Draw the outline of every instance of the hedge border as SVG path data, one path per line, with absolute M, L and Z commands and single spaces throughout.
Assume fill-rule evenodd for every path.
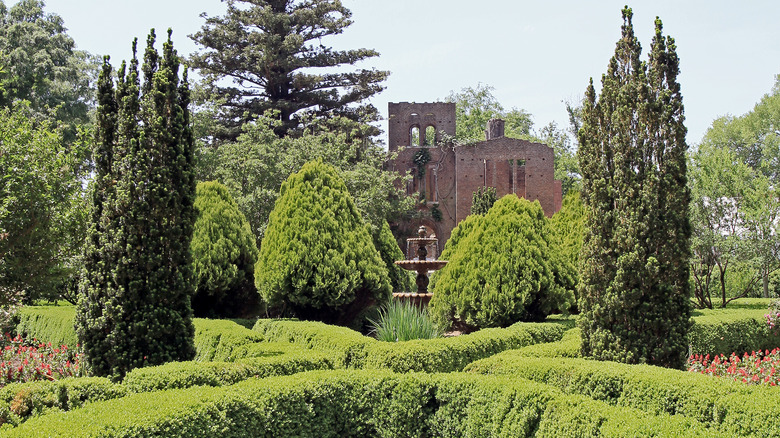
M 780 437 L 780 393 L 777 388 L 761 386 L 747 386 L 742 383 L 688 372 L 645 365 L 629 365 L 612 362 L 600 362 L 582 359 L 556 359 L 528 357 L 513 351 L 504 353 L 473 363 L 466 368 L 466 372 L 495 375 L 511 375 L 555 386 L 567 393 L 587 396 L 593 399 L 620 406 L 628 406 L 654 414 L 666 413 L 685 416 L 733 436 Z
M 36 418 L 9 432 L 6 436 L 182 436 L 223 437 L 238 436 L 352 437 L 443 436 L 485 435 L 554 437 L 577 436 L 720 436 L 717 432 L 687 418 L 665 415 L 655 416 L 630 408 L 610 405 L 580 396 L 566 394 L 550 386 L 524 380 L 462 374 L 398 374 L 377 370 L 338 370 L 306 372 L 292 376 L 249 380 L 227 387 L 199 387 L 130 395 L 125 398 L 90 404 L 79 410 Z

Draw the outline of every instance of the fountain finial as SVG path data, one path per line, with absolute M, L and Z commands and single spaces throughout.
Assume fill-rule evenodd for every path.
M 426 238 L 427 236 L 427 231 L 425 227 L 426 226 L 420 226 L 417 232 L 419 238 Z

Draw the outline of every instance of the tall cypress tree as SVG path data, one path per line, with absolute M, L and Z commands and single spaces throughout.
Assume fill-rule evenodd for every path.
M 581 256 L 580 307 L 582 311 L 583 353 L 598 359 L 679 367 L 683 364 L 687 348 L 687 333 L 690 323 L 688 272 L 690 226 L 688 220 L 689 195 L 686 183 L 685 132 L 682 99 L 676 78 L 679 66 L 673 38 L 663 38 L 661 23 L 657 18 L 649 65 L 640 61 L 641 47 L 633 32 L 631 8 L 623 10 L 622 38 L 618 41 L 616 51 L 602 80 L 602 91 L 597 101 L 592 81 L 587 89 L 583 110 L 583 124 L 579 134 L 579 159 L 583 177 L 582 198 L 587 210 L 586 235 Z
M 149 35 L 142 68 L 144 82 L 140 83 L 135 41 L 129 70 L 124 62 L 119 70 L 115 89 L 112 78 L 112 67 L 106 57 L 99 80 L 96 144 L 95 148 L 96 174 L 83 278 L 77 310 L 76 327 L 87 364 L 93 374 L 120 378 L 133 368 L 176 360 L 187 360 L 194 356 L 194 330 L 191 320 L 190 298 L 194 291 L 191 275 L 189 244 L 196 215 L 194 210 L 195 184 L 193 169 L 193 138 L 189 126 L 189 93 L 185 70 L 181 84 L 178 77 L 179 60 L 172 46 L 170 29 L 161 57 L 154 48 L 155 37 L 154 30 Z

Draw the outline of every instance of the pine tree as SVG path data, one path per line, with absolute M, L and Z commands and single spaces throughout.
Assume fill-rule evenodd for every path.
M 662 36 L 660 19 L 656 21 L 656 32 L 648 65 L 640 61 L 641 47 L 633 32 L 631 9 L 625 8 L 623 12 L 622 38 L 618 41 L 616 51 L 602 80 L 602 91 L 597 101 L 592 81 L 587 89 L 583 109 L 583 125 L 579 132 L 579 159 L 583 177 L 582 198 L 587 210 L 586 233 L 581 256 L 580 308 L 582 313 L 583 354 L 597 359 L 680 367 L 687 351 L 687 332 L 690 322 L 688 267 L 690 227 L 687 214 L 690 195 L 686 186 L 685 133 L 682 99 L 676 78 L 679 68 L 673 40 Z
M 255 282 L 258 290 L 268 305 L 288 312 L 300 318 L 344 325 L 349 325 L 370 306 L 380 306 L 391 299 L 391 288 L 385 265 L 373 243 L 368 230 L 341 178 L 333 167 L 318 161 L 305 164 L 298 173 L 291 175 L 282 186 L 261 245 L 259 258 L 255 268 Z
M 193 298 L 193 310 L 196 317 L 246 317 L 256 313 L 259 305 L 259 296 L 254 285 L 254 266 L 257 260 L 258 251 L 246 217 L 241 212 L 225 186 L 215 181 L 198 183 L 195 205 L 199 215 L 195 223 L 191 247 L 196 294 Z
M 222 17 L 208 17 L 202 29 L 190 37 L 205 50 L 191 56 L 191 65 L 207 78 L 213 100 L 221 103 L 218 112 L 224 131 L 217 134 L 220 139 L 235 140 L 241 132 L 241 126 L 270 110 L 276 110 L 281 123 L 275 130 L 277 135 L 281 136 L 298 127 L 302 116 L 307 112 L 319 117 L 329 115 L 341 115 L 357 121 L 376 117 L 376 109 L 370 104 L 354 107 L 385 88 L 382 84 L 390 72 L 362 69 L 350 72 L 317 73 L 315 69 L 349 65 L 378 56 L 376 51 L 368 49 L 337 51 L 322 44 L 323 39 L 340 34 L 351 24 L 351 12 L 338 0 L 227 0 L 227 14 Z M 230 79 L 232 83 L 226 87 L 224 79 Z
M 193 293 L 189 247 L 195 215 L 194 207 L 195 185 L 193 174 L 193 141 L 188 113 L 189 93 L 185 71 L 181 83 L 178 78 L 179 60 L 172 46 L 169 29 L 168 41 L 164 44 L 162 58 L 154 48 L 154 30 L 148 37 L 143 66 L 144 83 L 140 83 L 135 41 L 129 71 L 124 62 L 119 70 L 116 89 L 112 79 L 113 69 L 106 57 L 99 79 L 97 125 L 95 149 L 96 174 L 85 262 L 76 319 L 76 327 L 88 367 L 93 374 L 118 379 L 133 368 L 176 360 L 190 360 L 194 355 L 194 330 L 191 320 L 190 298 Z

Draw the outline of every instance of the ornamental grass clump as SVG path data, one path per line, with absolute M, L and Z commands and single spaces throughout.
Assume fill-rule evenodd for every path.
M 688 371 L 719 377 L 730 378 L 751 385 L 763 384 L 776 387 L 780 380 L 780 348 L 776 348 L 771 351 L 754 351 L 750 354 L 745 352 L 741 358 L 734 352 L 727 358 L 724 354 L 716 355 L 711 361 L 709 355 L 691 355 L 688 361 Z
M 70 350 L 64 345 L 55 348 L 51 343 L 26 342 L 19 335 L 13 338 L 6 333 L 6 344 L 0 353 L 0 388 L 12 383 L 21 383 L 45 380 L 57 380 L 68 377 L 80 376 L 80 361 L 79 354 Z
M 408 303 L 393 300 L 385 307 L 380 310 L 378 320 L 370 320 L 373 329 L 372 331 L 378 340 L 386 342 L 398 342 L 419 339 L 431 339 L 441 337 L 442 332 L 431 320 L 427 311 Z

